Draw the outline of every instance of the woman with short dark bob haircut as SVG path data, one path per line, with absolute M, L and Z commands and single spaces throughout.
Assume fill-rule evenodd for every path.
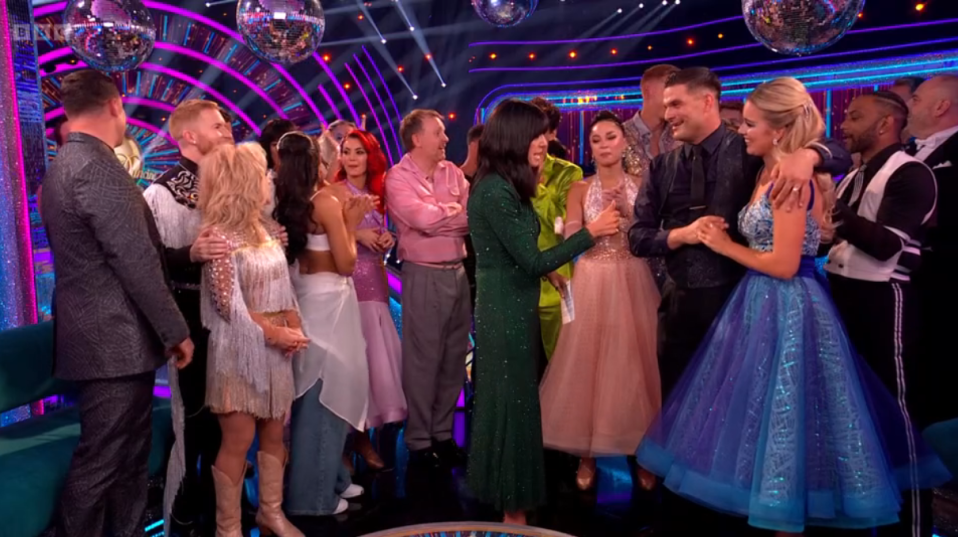
M 468 204 L 469 227 L 477 255 L 476 348 L 476 391 L 468 476 L 469 486 L 479 499 L 505 512 L 505 523 L 526 524 L 526 512 L 545 503 L 546 497 L 541 423 L 535 354 L 541 345 L 537 310 L 540 292 L 540 279 L 593 246 L 596 238 L 617 233 L 620 215 L 612 205 L 594 221 L 556 247 L 540 252 L 537 245 L 539 222 L 530 200 L 535 194 L 539 171 L 547 151 L 548 118 L 536 106 L 519 100 L 508 100 L 499 105 L 486 123 L 479 145 L 480 163 Z

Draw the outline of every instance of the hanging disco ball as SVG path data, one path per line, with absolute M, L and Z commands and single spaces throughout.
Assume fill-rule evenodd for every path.
M 105 73 L 123 72 L 135 69 L 149 57 L 153 50 L 156 37 L 156 29 L 151 13 L 140 0 L 71 0 L 68 4 L 63 17 L 65 39 L 74 53 L 91 67 Z
M 501 28 L 511 27 L 517 25 L 532 15 L 538 5 L 538 0 L 472 0 L 472 5 L 476 13 L 483 21 Z
M 782 54 L 798 56 L 810 55 L 834 44 L 851 28 L 865 4 L 865 0 L 742 0 L 744 18 L 748 28 L 757 41 L 773 51 Z
M 266 61 L 289 65 L 302 61 L 314 53 L 321 43 L 326 24 L 324 12 L 319 0 L 239 0 L 236 14 L 237 26 L 246 43 L 255 54 Z

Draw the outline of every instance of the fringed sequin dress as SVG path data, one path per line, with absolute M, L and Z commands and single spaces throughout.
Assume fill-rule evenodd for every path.
M 851 346 L 831 297 L 816 272 L 814 258 L 821 234 L 816 221 L 808 215 L 800 271 L 787 281 L 750 270 L 737 286 L 641 444 L 637 454 L 639 464 L 663 478 L 665 486 L 680 495 L 719 511 L 748 517 L 751 526 L 777 531 L 802 532 L 806 525 L 854 529 L 868 528 L 897 522 L 903 488 L 938 486 L 951 477 L 936 455 L 925 446 L 918 432 L 906 426 L 897 403 Z M 753 249 L 770 252 L 774 243 L 772 211 L 767 193 L 741 211 L 738 227 Z
M 369 369 L 369 406 L 366 421 L 366 428 L 374 428 L 389 423 L 401 422 L 407 418 L 407 406 L 402 384 L 402 359 L 400 339 L 389 309 L 389 295 L 383 255 L 357 243 L 357 260 L 353 275 L 362 323 L 362 332 L 366 342 L 366 353 Z M 385 229 L 384 216 L 374 209 L 365 216 L 358 229 L 372 229 L 382 233 Z M 369 195 L 364 191 L 360 191 L 347 182 L 348 186 L 354 195 Z
M 661 389 L 658 369 L 656 339 L 660 296 L 651 272 L 645 260 L 631 256 L 625 229 L 618 234 L 598 239 L 597 244 L 577 261 L 571 284 L 576 319 L 562 328 L 555 353 L 540 387 L 544 447 L 586 457 L 632 455 L 661 406 Z M 593 176 L 586 192 L 584 219 L 586 223 L 595 220 L 608 204 L 604 201 L 601 181 Z M 629 208 L 633 205 L 639 188 L 635 180 L 623 177 L 621 184 Z
M 261 419 L 283 419 L 289 411 L 294 397 L 292 362 L 281 351 L 266 344 L 263 331 L 250 315 L 260 315 L 276 326 L 298 326 L 299 320 L 298 309 L 283 248 L 276 238 L 257 246 L 238 234 L 216 231 L 230 243 L 232 252 L 229 256 L 207 263 L 204 267 L 201 304 L 203 324 L 210 331 L 208 357 L 207 390 L 207 404 L 212 412 L 219 414 L 238 412 L 249 414 Z

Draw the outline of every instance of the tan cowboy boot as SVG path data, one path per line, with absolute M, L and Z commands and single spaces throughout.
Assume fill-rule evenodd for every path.
M 213 466 L 212 471 L 215 486 L 216 504 L 216 537 L 243 537 L 241 523 L 241 499 L 243 482 L 242 477 L 238 483 L 234 484 L 228 476 Z
M 302 533 L 288 521 L 282 511 L 283 495 L 283 483 L 285 460 L 281 461 L 266 452 L 260 451 L 257 456 L 259 467 L 259 493 L 260 497 L 259 508 L 256 517 L 256 522 L 262 536 L 295 537 L 305 537 Z

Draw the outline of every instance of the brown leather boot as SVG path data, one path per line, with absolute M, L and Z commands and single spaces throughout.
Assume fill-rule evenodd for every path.
M 265 452 L 259 451 L 257 457 L 259 468 L 259 493 L 260 497 L 259 508 L 255 519 L 262 536 L 295 537 L 305 537 L 302 533 L 287 520 L 282 510 L 283 496 L 283 483 L 285 460 L 280 460 Z
M 216 537 L 243 537 L 241 522 L 241 498 L 243 481 L 241 477 L 239 483 L 235 483 L 224 473 L 212 466 L 212 473 L 214 481 L 216 498 Z

